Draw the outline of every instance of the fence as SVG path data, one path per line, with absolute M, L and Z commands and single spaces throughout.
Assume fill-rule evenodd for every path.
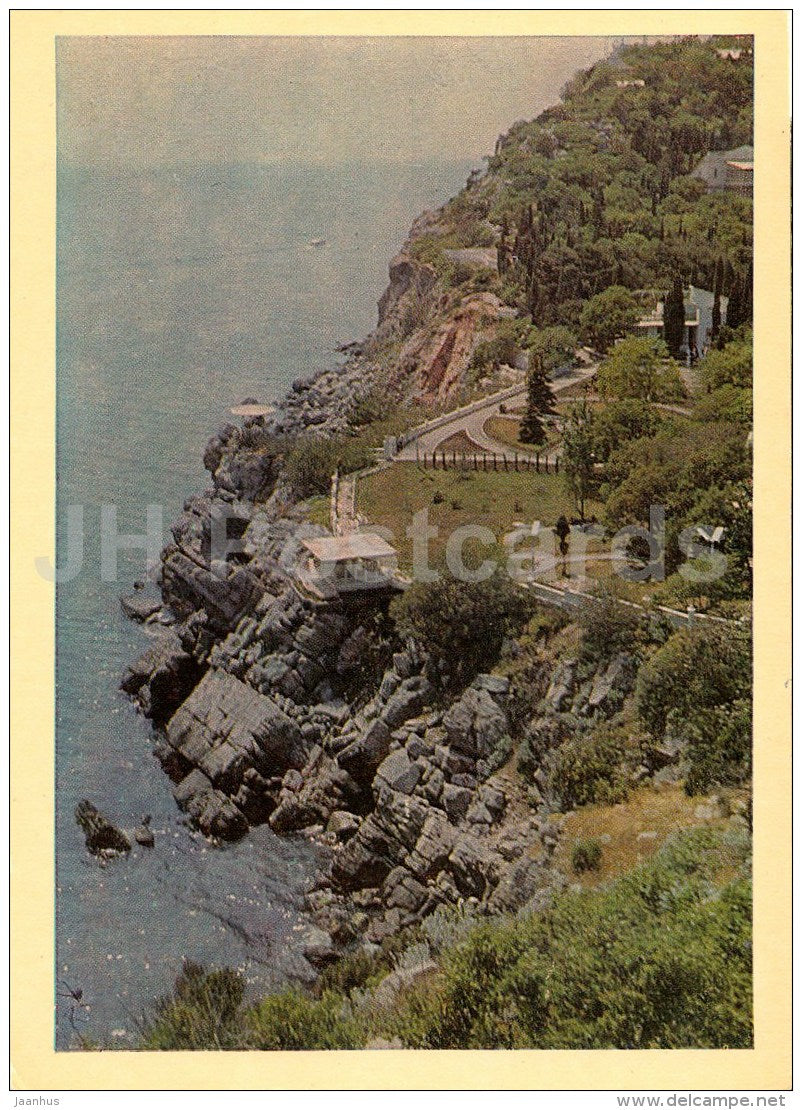
M 456 451 L 436 450 L 430 455 L 426 453 L 418 457 L 417 462 L 424 469 L 456 469 L 480 471 L 497 471 L 534 473 L 560 473 L 560 458 L 555 455 L 550 459 L 545 455 L 510 455 L 485 451 L 469 454 Z
M 734 620 L 700 612 L 693 609 L 682 611 L 659 605 L 650 610 L 634 602 L 621 598 L 614 599 L 618 605 L 644 613 L 651 612 L 662 614 L 676 627 L 690 627 L 698 621 L 705 623 L 735 626 L 746 623 L 745 618 Z M 598 602 L 598 596 L 583 591 L 551 586 L 535 581 L 521 583 L 527 589 L 540 601 L 566 609 L 576 609 L 589 602 Z

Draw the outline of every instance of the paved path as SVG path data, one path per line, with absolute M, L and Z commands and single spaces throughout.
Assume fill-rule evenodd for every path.
M 455 410 L 451 418 L 433 429 L 416 435 L 414 429 L 406 435 L 413 437 L 394 458 L 394 461 L 416 461 L 420 456 L 433 454 L 444 441 L 461 432 L 468 436 L 480 450 L 512 461 L 516 453 L 510 446 L 495 439 L 485 431 L 485 424 L 491 417 L 500 415 L 502 405 L 508 408 L 526 397 L 527 386 L 525 381 L 511 393 L 508 389 L 502 398 L 490 397 L 482 407 L 468 411 Z M 556 396 L 578 383 L 586 381 L 596 373 L 597 365 L 591 364 L 580 367 L 552 383 L 552 390 Z M 551 449 L 550 458 L 557 454 L 557 449 Z

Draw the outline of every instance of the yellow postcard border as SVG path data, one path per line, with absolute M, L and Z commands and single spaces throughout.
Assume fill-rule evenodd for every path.
M 20 11 L 11 12 L 11 546 L 11 1016 L 12 1090 L 462 1089 L 784 1089 L 791 1083 L 790 923 L 791 919 L 790 644 L 790 47 L 788 11 L 267 11 Z M 754 1050 L 284 1053 L 56 1053 L 53 1048 L 53 860 L 54 588 L 35 573 L 34 559 L 54 551 L 55 121 L 54 38 L 59 35 L 615 35 L 753 33 L 756 59 L 755 390 L 755 993 L 756 1037 Z

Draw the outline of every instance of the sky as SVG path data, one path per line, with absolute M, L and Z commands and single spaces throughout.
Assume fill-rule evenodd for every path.
M 558 100 L 560 89 L 576 70 L 589 65 L 609 52 L 613 44 L 607 37 L 565 38 L 347 38 L 197 37 L 74 37 L 57 39 L 57 102 L 59 155 L 63 162 L 89 166 L 292 161 L 327 164 L 360 161 L 477 161 L 492 151 L 496 138 L 518 119 L 530 119 Z

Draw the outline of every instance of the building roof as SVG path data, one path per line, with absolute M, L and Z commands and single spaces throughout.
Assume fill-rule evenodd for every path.
M 397 556 L 397 550 L 375 533 L 351 533 L 343 536 L 326 536 L 302 540 L 303 546 L 317 559 L 322 563 L 336 563 L 364 559 L 376 559 Z
M 727 165 L 735 169 L 743 171 L 753 171 L 754 167 L 753 161 L 728 160 Z

